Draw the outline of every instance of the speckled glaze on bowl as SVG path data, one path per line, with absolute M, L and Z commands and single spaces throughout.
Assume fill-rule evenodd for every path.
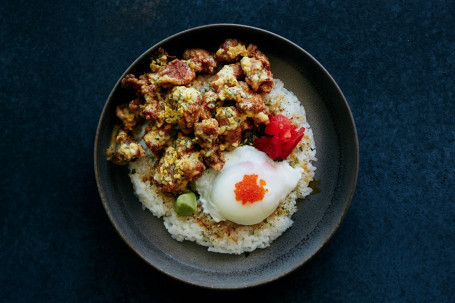
M 358 170 L 358 144 L 355 126 L 349 107 L 340 89 L 326 70 L 310 55 L 297 45 L 273 33 L 249 26 L 230 24 L 216 24 L 194 28 L 177 34 L 166 39 L 149 49 L 134 62 L 119 79 L 108 98 L 100 118 L 95 140 L 94 164 L 97 183 L 102 202 L 110 219 L 120 235 L 138 255 L 155 268 L 181 281 L 206 288 L 231 289 L 251 287 L 275 280 L 298 268 L 318 252 L 334 233 L 345 216 L 354 193 Z M 320 192 L 298 202 L 293 226 L 267 248 L 240 255 L 230 255 L 208 252 L 206 248 L 189 241 L 179 242 L 171 238 L 161 220 L 142 208 L 141 204 L 134 195 L 127 168 L 106 161 L 105 152 L 109 144 L 112 128 L 115 122 L 115 108 L 118 104 L 127 102 L 125 93 L 120 86 L 120 79 L 130 72 L 138 75 L 148 70 L 149 59 L 156 48 L 163 47 L 169 54 L 181 56 L 186 47 L 200 47 L 215 51 L 225 38 L 238 38 L 248 43 L 254 43 L 269 57 L 274 77 L 283 80 L 286 88 L 294 92 L 305 107 L 307 118 L 313 130 L 317 151 L 316 173 L 315 179 L 320 181 L 319 187 Z

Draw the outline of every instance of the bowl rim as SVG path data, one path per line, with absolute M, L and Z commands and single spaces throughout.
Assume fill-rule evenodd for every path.
M 95 177 L 99 194 L 104 208 L 108 216 L 111 223 L 116 231 L 127 245 L 143 260 L 154 268 L 170 277 L 191 285 L 211 289 L 239 289 L 263 285 L 282 278 L 308 262 L 330 241 L 344 220 L 350 207 L 353 198 L 355 193 L 359 171 L 359 144 L 357 131 L 354 118 L 352 112 L 346 99 L 338 84 L 332 76 L 320 62 L 304 49 L 295 43 L 284 37 L 273 32 L 255 26 L 233 23 L 214 23 L 194 27 L 183 30 L 159 41 L 144 51 L 126 68 L 113 87 L 105 101 L 103 108 L 99 117 L 94 143 L 94 165 Z M 154 50 L 172 40 L 188 33 L 210 28 L 226 28 L 247 29 L 269 35 L 286 43 L 296 48 L 308 57 L 332 83 L 331 84 L 340 98 L 338 101 L 342 101 L 342 106 L 347 110 L 348 116 L 348 120 L 352 123 L 353 137 L 354 160 L 353 175 L 351 183 L 350 193 L 343 211 L 334 227 L 325 239 L 309 257 L 293 267 L 277 275 L 252 284 L 227 287 L 206 285 L 197 284 L 172 274 L 152 263 L 143 256 L 129 240 L 122 229 L 117 223 L 112 212 L 109 208 L 104 190 L 101 184 L 101 177 L 98 169 L 99 165 L 99 161 L 98 156 L 100 148 L 98 144 L 99 140 L 103 117 L 107 114 L 108 105 L 121 81 L 128 72 Z

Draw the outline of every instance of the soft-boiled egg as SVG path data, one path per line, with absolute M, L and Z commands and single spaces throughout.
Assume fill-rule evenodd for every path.
M 259 223 L 272 214 L 279 204 L 296 186 L 304 170 L 300 167 L 292 168 L 287 161 L 275 162 L 264 153 L 251 146 L 241 146 L 225 154 L 225 164 L 219 173 L 212 169 L 207 169 L 195 183 L 196 189 L 199 193 L 204 212 L 209 214 L 216 222 L 228 220 L 238 224 L 249 225 Z

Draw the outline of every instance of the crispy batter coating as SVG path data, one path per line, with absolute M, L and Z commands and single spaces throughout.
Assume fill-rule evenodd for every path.
M 252 118 L 256 125 L 263 124 L 268 124 L 269 120 L 267 107 L 266 107 L 262 97 L 260 94 L 254 94 L 246 98 L 242 98 L 237 104 L 238 111 L 248 116 L 246 117 Z
M 148 121 L 160 127 L 165 123 L 166 118 L 164 108 L 165 110 L 165 108 L 164 104 L 157 99 L 152 99 L 147 102 L 143 108 L 142 113 L 143 117 Z
M 193 128 L 194 123 L 198 121 L 201 113 L 202 107 L 202 98 L 200 92 L 193 88 L 189 88 L 184 86 L 177 86 L 172 89 L 170 96 L 170 99 L 174 102 L 176 110 L 175 113 L 175 117 L 178 125 L 185 134 L 191 133 Z
M 211 118 L 214 115 L 217 102 L 218 98 L 218 95 L 214 92 L 210 91 L 206 91 L 208 92 L 205 92 L 202 98 L 202 102 L 200 114 L 200 119 L 202 120 Z
M 153 182 L 164 191 L 171 193 L 178 194 L 185 192 L 188 182 L 198 179 L 205 169 L 205 168 L 200 151 L 195 150 L 194 145 L 190 138 L 180 135 L 176 141 L 174 146 L 168 146 L 165 151 L 164 155 L 160 159 L 154 176 L 152 182 Z
M 117 133 L 115 128 L 113 132 L 113 137 L 111 141 L 111 144 L 107 152 L 108 159 L 117 164 L 124 164 L 128 162 L 133 161 L 137 159 L 145 156 L 145 152 L 140 143 L 134 140 L 134 138 L 123 129 L 119 129 Z
M 220 171 L 224 165 L 225 164 L 225 160 L 224 155 L 221 149 L 219 144 L 213 144 L 213 145 L 205 149 L 204 150 L 204 163 L 209 167 L 217 171 Z
M 160 156 L 162 152 L 172 141 L 171 135 L 172 133 L 172 124 L 165 124 L 162 128 L 155 125 L 151 127 L 147 127 L 144 134 L 143 139 L 147 146 L 156 156 Z
M 203 153 L 204 163 L 208 166 L 218 171 L 223 167 L 225 162 L 224 155 L 221 150 L 218 136 L 219 134 L 219 124 L 217 120 L 213 118 L 209 118 L 195 124 L 194 130 L 195 138 L 195 142 L 199 144 L 203 149 Z
M 242 88 L 245 93 L 245 97 L 241 98 L 242 99 L 237 102 L 236 106 L 239 112 L 245 115 L 253 120 L 256 125 L 264 124 L 268 124 L 269 120 L 268 115 L 268 110 L 265 104 L 261 94 L 253 92 L 245 82 L 239 82 L 239 86 Z
M 170 56 L 164 49 L 160 47 L 155 53 L 153 57 L 152 58 L 150 66 L 151 71 L 155 73 L 159 71 L 160 68 L 167 65 L 167 63 L 177 58 L 174 56 Z
M 117 111 L 117 115 L 124 123 L 126 128 L 130 130 L 138 124 L 130 121 L 132 118 L 127 111 L 133 112 L 135 116 L 143 117 L 148 121 L 159 126 L 161 126 L 165 121 L 165 117 L 163 112 L 164 106 L 160 101 L 159 88 L 156 84 L 157 75 L 155 74 L 150 73 L 142 75 L 138 78 L 131 74 L 126 75 L 121 81 L 122 87 L 130 89 L 139 97 L 134 100 L 128 105 L 128 110 L 125 105 L 120 105 Z
M 213 118 L 209 118 L 203 120 L 200 122 L 195 123 L 194 128 L 195 141 L 202 147 L 210 147 L 217 140 L 218 136 L 219 128 L 219 124 L 217 120 Z
M 273 76 L 269 68 L 266 68 L 261 60 L 254 58 L 247 57 L 243 57 L 240 62 L 242 69 L 245 74 L 245 80 L 248 85 L 256 92 L 263 93 L 269 93 L 273 87 Z
M 124 128 L 131 131 L 137 125 L 142 121 L 141 108 L 140 110 L 141 99 L 137 98 L 128 103 L 129 104 L 122 104 L 116 107 L 116 115 L 122 122 L 124 126 Z
M 136 92 L 140 91 L 142 86 L 145 85 L 146 85 L 146 81 L 142 79 L 142 80 L 137 79 L 135 75 L 133 74 L 127 74 L 121 81 L 121 83 L 122 87 L 128 89 L 132 90 Z
M 236 64 L 230 64 L 224 65 L 221 69 L 216 75 L 216 76 L 213 82 L 212 80 L 211 87 L 214 88 L 218 93 L 224 86 L 231 87 L 238 85 L 238 81 L 243 75 L 243 71 L 240 64 L 238 63 L 234 63 Z
M 163 87 L 168 87 L 180 85 L 186 85 L 190 83 L 196 76 L 195 72 L 191 69 L 187 62 L 183 60 L 175 59 L 165 66 L 161 67 L 158 72 L 158 79 L 156 80 L 157 84 Z
M 205 168 L 202 159 L 201 154 L 196 148 L 196 146 L 192 139 L 184 135 L 180 134 L 178 138 L 175 142 L 175 147 L 177 152 L 178 158 L 181 162 L 177 163 L 181 166 L 184 176 L 188 181 L 194 181 L 199 178 Z
M 232 62 L 236 61 L 239 57 L 244 56 L 248 54 L 244 43 L 241 41 L 237 39 L 226 39 L 220 46 L 216 53 L 216 59 L 221 62 Z
M 239 102 L 244 98 L 248 97 L 247 96 L 243 88 L 238 84 L 238 85 L 230 87 L 226 86 L 223 86 L 218 93 L 218 98 L 222 101 L 226 101 L 230 100 L 234 101 Z
M 257 59 L 263 63 L 264 68 L 270 69 L 270 64 L 269 60 L 267 56 L 261 52 L 255 44 L 249 44 L 247 49 L 248 57 L 253 57 Z
M 183 54 L 183 59 L 188 60 L 194 65 L 192 67 L 195 73 L 201 73 L 213 74 L 216 70 L 218 64 L 213 53 L 210 52 L 203 49 L 197 48 L 192 49 L 187 49 Z
M 234 106 L 227 107 L 221 107 L 217 108 L 215 117 L 219 124 L 219 128 L 220 146 L 221 150 L 229 151 L 240 145 L 242 138 L 243 133 L 246 129 L 250 129 L 252 126 L 249 122 L 242 117 Z

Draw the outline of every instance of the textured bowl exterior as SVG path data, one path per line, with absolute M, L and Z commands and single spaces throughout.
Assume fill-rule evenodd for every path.
M 94 164 L 97 183 L 102 202 L 110 219 L 120 235 L 133 250 L 148 263 L 164 273 L 184 282 L 203 287 L 221 289 L 230 289 L 251 287 L 275 280 L 298 268 L 316 254 L 333 235 L 345 216 L 354 193 L 359 166 L 357 133 L 351 111 L 340 89 L 326 70 L 309 54 L 300 47 L 286 39 L 268 31 L 248 26 L 231 24 L 215 24 L 195 28 L 179 33 L 166 39 L 149 49 L 134 62 L 119 79 L 108 98 L 100 118 L 95 140 Z M 305 107 L 307 117 L 314 134 L 318 159 L 315 179 L 320 180 L 319 187 L 320 192 L 297 202 L 298 211 L 293 217 L 294 225 L 267 248 L 240 255 L 228 255 L 208 252 L 206 248 L 187 241 L 181 242 L 174 240 L 166 230 L 161 220 L 142 208 L 141 204 L 134 195 L 127 168 L 114 165 L 106 160 L 105 152 L 108 147 L 112 128 L 115 122 L 115 108 L 118 104 L 127 102 L 126 95 L 120 86 L 120 81 L 127 73 L 141 74 L 148 69 L 149 59 L 154 51 L 161 47 L 171 54 L 181 56 L 186 47 L 199 47 L 214 50 L 225 38 L 237 38 L 249 43 L 255 43 L 270 59 L 274 77 L 283 80 L 286 88 L 294 92 Z

